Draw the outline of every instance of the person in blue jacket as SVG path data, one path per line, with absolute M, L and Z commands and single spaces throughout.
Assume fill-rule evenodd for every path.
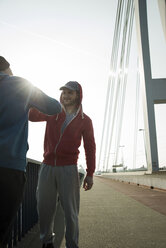
M 27 140 L 28 136 L 28 112 L 31 107 L 37 109 L 47 115 L 52 115 L 62 112 L 61 104 L 56 100 L 48 96 L 25 79 L 13 75 L 11 70 L 10 65 L 4 57 L 0 56 L 0 248 L 6 248 L 9 240 L 9 236 L 15 216 L 22 201 L 25 186 L 26 176 L 26 155 L 28 148 L 28 144 Z

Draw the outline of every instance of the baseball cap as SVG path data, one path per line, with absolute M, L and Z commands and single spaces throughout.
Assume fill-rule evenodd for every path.
M 77 81 L 70 81 L 68 82 L 63 86 L 59 89 L 61 90 L 64 90 L 65 88 L 76 91 L 79 91 L 79 85 Z
M 10 65 L 4 57 L 0 56 L 0 71 L 3 71 L 9 68 L 10 66 Z

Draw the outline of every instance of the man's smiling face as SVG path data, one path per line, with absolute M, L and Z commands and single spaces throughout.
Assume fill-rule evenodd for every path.
M 62 92 L 62 102 L 64 106 L 65 107 L 77 105 L 78 101 L 78 95 L 77 91 L 71 90 L 70 90 L 66 88 L 66 90 L 65 88 Z

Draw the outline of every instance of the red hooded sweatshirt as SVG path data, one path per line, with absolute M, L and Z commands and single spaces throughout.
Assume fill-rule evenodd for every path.
M 29 114 L 29 120 L 35 122 L 42 121 L 46 121 L 46 127 L 44 143 L 44 155 L 43 153 L 44 158 L 43 163 L 53 166 L 64 166 L 76 164 L 77 165 L 78 156 L 82 138 L 83 138 L 86 159 L 87 167 L 86 171 L 88 176 L 93 176 L 95 169 L 96 148 L 94 136 L 93 125 L 91 119 L 87 115 L 83 113 L 81 104 L 82 100 L 82 88 L 79 83 L 80 101 L 76 116 L 72 120 L 66 127 L 63 133 L 61 133 L 61 129 L 66 117 L 65 113 L 64 111 L 59 114 L 53 116 L 49 116 L 42 113 L 35 109 L 30 109 Z

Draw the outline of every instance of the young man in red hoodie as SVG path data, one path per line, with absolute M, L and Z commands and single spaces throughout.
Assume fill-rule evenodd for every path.
M 57 198 L 59 197 L 64 213 L 66 229 L 65 235 L 66 243 L 66 248 L 78 248 L 78 241 L 79 231 L 78 220 L 80 197 L 79 178 L 78 173 L 77 162 L 82 138 L 83 138 L 87 167 L 87 174 L 84 180 L 83 186 L 85 190 L 91 190 L 93 183 L 93 174 L 95 170 L 95 155 L 96 149 L 92 121 L 87 115 L 83 113 L 82 106 L 82 87 L 77 81 L 70 81 L 59 89 L 62 90 L 60 99 L 62 106 L 63 104 L 64 110 L 60 114 L 53 116 L 49 116 L 41 113 L 35 109 L 31 109 L 29 113 L 29 120 L 34 121 L 47 121 L 44 144 L 44 159 L 40 170 L 37 191 L 37 199 L 40 228 L 40 237 L 43 243 L 43 248 L 53 248 L 53 239 L 54 235 L 53 230 L 55 213 L 56 213 Z

